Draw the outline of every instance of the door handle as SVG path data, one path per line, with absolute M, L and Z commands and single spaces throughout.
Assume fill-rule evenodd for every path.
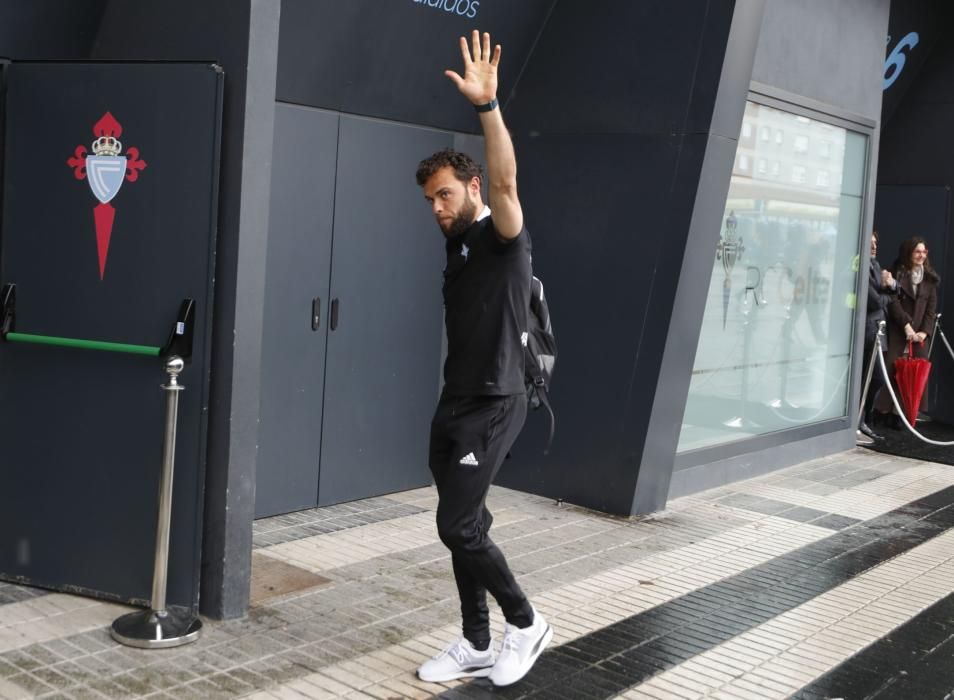
M 331 303 L 331 310 L 330 327 L 332 331 L 336 330 L 338 324 L 339 302 L 338 298 L 334 298 Z
M 311 326 L 313 331 L 318 331 L 320 324 L 320 310 L 321 302 L 319 297 L 314 297 L 312 304 L 312 321 Z

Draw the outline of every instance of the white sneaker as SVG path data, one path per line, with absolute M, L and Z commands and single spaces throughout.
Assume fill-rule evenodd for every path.
M 490 674 L 490 680 L 496 686 L 506 686 L 515 683 L 525 676 L 552 638 L 553 630 L 534 608 L 534 622 L 530 627 L 523 629 L 507 624 L 500 654 Z
M 462 637 L 431 659 L 420 666 L 417 673 L 418 677 L 423 681 L 436 683 L 471 677 L 486 677 L 490 675 L 496 659 L 492 641 L 487 650 L 481 651 L 474 648 L 466 638 Z

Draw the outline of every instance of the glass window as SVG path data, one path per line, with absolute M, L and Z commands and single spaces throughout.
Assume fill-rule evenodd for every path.
M 783 131 L 779 130 L 775 134 L 775 141 L 777 145 L 783 145 L 784 141 L 784 135 Z
M 791 173 L 792 173 L 791 178 L 793 183 L 804 183 L 806 179 L 806 167 L 799 165 L 793 165 Z
M 763 158 L 758 159 L 757 170 L 760 175 L 765 175 L 768 171 L 768 167 L 767 160 Z
M 750 138 L 752 135 L 752 126 L 750 122 L 744 121 L 742 127 L 742 138 Z
M 766 127 L 762 127 L 759 131 L 761 141 L 769 141 L 771 136 L 770 128 Z
M 819 155 L 824 158 L 830 158 L 832 154 L 831 151 L 831 143 L 828 141 L 822 141 L 819 146 Z
M 821 187 L 828 187 L 830 183 L 830 175 L 828 171 L 822 170 L 818 170 L 816 177 L 816 186 Z
M 803 135 L 797 135 L 794 140 L 794 150 L 796 153 L 803 154 L 808 152 L 809 148 L 809 140 L 807 136 Z
M 771 167 L 771 175 L 776 178 L 780 176 L 781 166 L 781 161 L 773 161 Z
M 679 442 L 679 452 L 714 446 L 847 415 L 849 377 L 858 262 L 866 168 L 867 136 L 809 119 L 798 127 L 811 140 L 823 135 L 832 145 L 832 154 L 844 154 L 826 163 L 827 169 L 818 173 L 816 183 L 827 182 L 824 190 L 791 182 L 804 167 L 794 164 L 795 154 L 785 156 L 772 147 L 771 172 L 783 166 L 792 179 L 743 178 L 733 175 L 722 220 Z M 759 129 L 791 122 L 792 114 L 750 102 L 746 106 L 746 117 Z M 765 156 L 768 146 L 755 144 L 753 158 Z

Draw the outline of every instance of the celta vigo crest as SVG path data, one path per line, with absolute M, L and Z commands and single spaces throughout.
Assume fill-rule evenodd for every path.
M 107 111 L 92 128 L 96 138 L 92 143 L 93 154 L 89 155 L 84 145 L 77 146 L 72 157 L 66 163 L 74 169 L 74 175 L 78 180 L 87 179 L 93 194 L 99 202 L 94 211 L 100 279 L 103 279 L 111 234 L 116 211 L 110 203 L 118 193 L 124 181 L 135 182 L 147 163 L 139 158 L 139 149 L 130 146 L 122 156 L 122 143 L 118 140 L 122 133 L 122 125 Z

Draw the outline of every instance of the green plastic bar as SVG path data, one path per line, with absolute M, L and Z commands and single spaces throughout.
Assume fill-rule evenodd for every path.
M 162 351 L 160 347 L 78 339 L 13 332 L 8 332 L 5 337 L 9 341 L 51 345 L 57 346 L 137 354 L 158 357 Z

